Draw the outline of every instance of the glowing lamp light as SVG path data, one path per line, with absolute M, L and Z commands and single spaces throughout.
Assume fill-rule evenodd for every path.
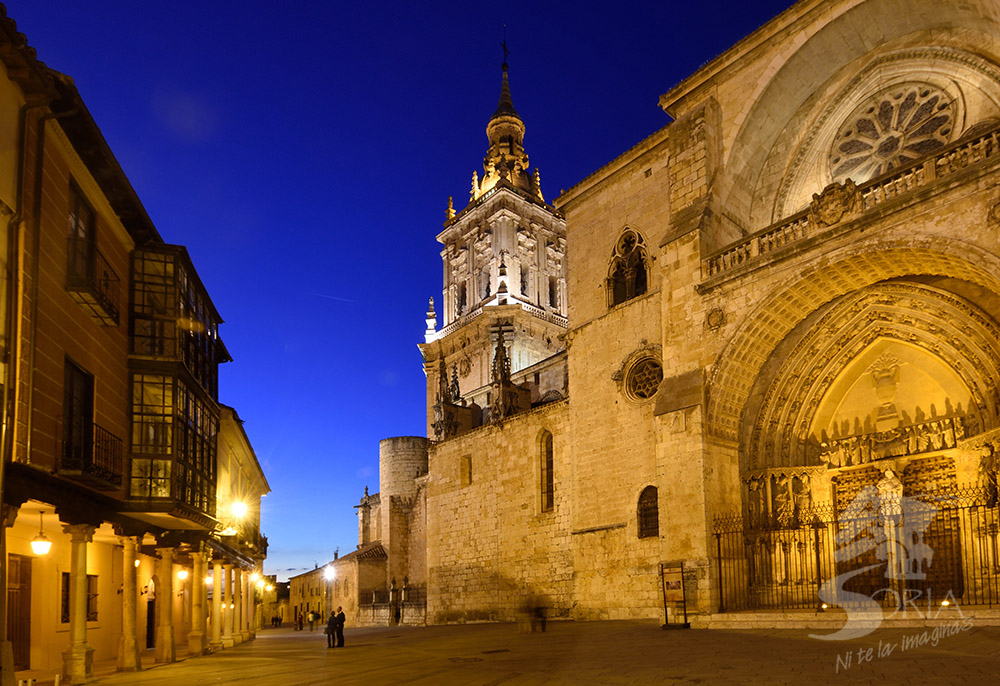
M 235 527 L 230 525 L 222 530 L 220 533 L 221 536 L 234 536 L 238 533 Z
M 182 581 L 186 580 L 188 576 L 188 571 L 184 569 L 182 569 L 177 572 L 177 578 Z
M 333 579 L 335 576 L 335 571 L 333 567 L 327 566 L 324 571 L 324 576 L 328 581 Z
M 212 585 L 213 581 L 213 580 L 212 576 L 207 576 L 206 575 L 205 580 L 206 585 Z
M 253 572 L 250 576 L 251 581 L 256 582 L 260 579 L 260 576 L 258 572 Z
M 941 602 L 941 605 L 946 607 L 950 605 L 951 604 L 949 600 L 946 599 Z
M 230 506 L 230 510 L 232 515 L 237 518 L 242 518 L 246 514 L 247 510 L 247 506 L 245 503 L 237 501 L 238 502 L 233 502 Z
M 274 589 L 273 585 L 268 584 L 265 589 L 269 592 L 274 590 Z
M 138 559 L 134 560 L 134 565 L 135 567 L 139 567 L 140 565 L 140 561 L 141 560 Z
M 52 542 L 43 534 L 43 525 L 42 520 L 43 512 L 39 511 L 40 529 L 38 535 L 33 538 L 30 542 L 31 549 L 35 555 L 42 556 L 47 554 L 51 548 Z

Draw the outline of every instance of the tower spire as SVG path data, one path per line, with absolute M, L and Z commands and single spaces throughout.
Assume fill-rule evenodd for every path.
M 501 44 L 504 57 L 502 72 L 500 95 L 497 106 L 486 127 L 489 147 L 483 161 L 484 173 L 478 187 L 474 181 L 470 201 L 474 202 L 487 193 L 499 184 L 518 189 L 544 202 L 542 194 L 529 170 L 529 158 L 523 146 L 525 127 L 524 123 L 514 107 L 510 90 L 507 59 L 510 53 L 505 38 Z

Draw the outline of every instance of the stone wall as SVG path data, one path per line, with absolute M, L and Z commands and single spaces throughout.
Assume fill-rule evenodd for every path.
M 518 415 L 504 423 L 503 428 L 488 426 L 433 446 L 430 451 L 430 475 L 427 485 L 427 557 L 428 579 L 427 619 L 429 623 L 488 621 L 513 621 L 518 611 L 528 604 L 542 604 L 551 608 L 550 615 L 569 616 L 572 605 L 572 560 L 569 538 L 571 500 L 569 490 L 571 465 L 567 404 L 564 400 Z M 540 440 L 545 430 L 554 436 L 555 505 L 551 511 L 541 512 Z M 463 486 L 461 471 L 463 457 L 471 461 L 471 482 Z

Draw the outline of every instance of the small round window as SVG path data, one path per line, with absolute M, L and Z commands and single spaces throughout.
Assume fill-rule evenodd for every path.
M 654 357 L 644 357 L 631 366 L 627 374 L 625 387 L 627 395 L 631 398 L 637 400 L 645 400 L 654 396 L 663 377 L 662 365 Z

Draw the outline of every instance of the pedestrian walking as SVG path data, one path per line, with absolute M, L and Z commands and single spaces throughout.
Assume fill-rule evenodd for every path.
M 297 630 L 301 632 L 304 628 L 304 620 L 303 615 L 300 611 L 297 616 Z
M 343 634 L 346 618 L 341 606 L 338 606 L 335 615 L 336 647 L 344 647 L 344 634 Z
M 307 616 L 307 619 L 311 633 L 315 630 L 316 614 L 312 611 L 310 611 Z

